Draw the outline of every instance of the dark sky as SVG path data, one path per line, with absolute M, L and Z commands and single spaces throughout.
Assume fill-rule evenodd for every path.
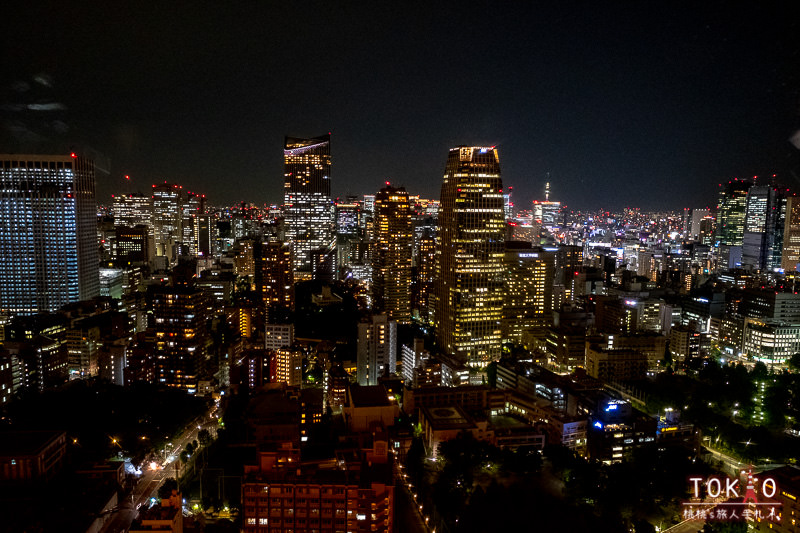
M 549 172 L 554 198 L 576 208 L 639 206 L 646 209 L 705 206 L 714 200 L 719 181 L 732 177 L 775 172 L 800 190 L 800 152 L 787 141 L 800 127 L 800 21 L 794 2 L 605 2 L 266 2 L 20 2 L 2 8 L 2 152 L 53 146 L 84 146 L 108 163 L 110 174 L 98 174 L 98 201 L 129 188 L 147 191 L 154 181 L 170 180 L 207 195 L 213 203 L 280 201 L 282 190 L 282 145 L 284 135 L 311 136 L 332 132 L 333 195 L 375 192 L 387 178 L 425 196 L 437 198 L 448 148 L 462 143 L 499 146 L 504 184 L 513 186 L 518 208 L 540 196 Z

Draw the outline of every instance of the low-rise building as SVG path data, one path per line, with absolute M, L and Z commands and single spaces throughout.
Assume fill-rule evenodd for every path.
M 419 419 L 423 435 L 423 441 L 428 454 L 433 457 L 437 456 L 438 444 L 456 438 L 461 432 L 468 432 L 477 440 L 487 441 L 494 444 L 494 433 L 487 420 L 475 420 L 457 405 L 443 407 L 421 407 Z
M 381 385 L 363 386 L 352 384 L 348 392 L 347 402 L 343 408 L 344 417 L 348 427 L 351 431 L 358 432 L 368 431 L 371 423 L 379 423 L 385 428 L 392 426 L 399 415 L 399 406 L 396 399 L 390 399 L 385 388 Z
M 0 433 L 0 481 L 31 482 L 48 481 L 60 472 L 63 466 L 66 453 L 66 434 L 62 431 L 12 431 Z

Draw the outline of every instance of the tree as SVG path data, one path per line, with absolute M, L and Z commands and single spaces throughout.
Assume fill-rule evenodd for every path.
M 760 380 L 766 379 L 768 377 L 769 373 L 768 367 L 761 361 L 757 361 L 754 366 L 751 372 L 751 376 L 755 379 Z
M 795 372 L 800 372 L 800 353 L 796 353 L 790 357 L 787 362 L 789 367 Z
M 173 478 L 167 478 L 162 485 L 158 488 L 158 494 L 159 498 L 164 499 L 168 499 L 171 495 L 173 490 L 177 491 L 178 487 L 177 479 Z
M 212 441 L 210 432 L 207 429 L 203 428 L 205 429 L 201 429 L 198 433 L 198 437 L 199 441 L 202 446 L 206 446 Z

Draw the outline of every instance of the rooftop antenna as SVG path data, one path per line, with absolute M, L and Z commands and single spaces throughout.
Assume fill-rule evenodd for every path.
M 548 171 L 547 176 L 547 180 L 545 187 L 545 201 L 549 201 L 550 189 L 550 184 L 549 180 L 550 178 L 550 174 Z

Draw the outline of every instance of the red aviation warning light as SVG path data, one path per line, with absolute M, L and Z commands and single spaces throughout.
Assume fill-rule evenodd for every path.
M 77 158 L 77 156 L 75 152 L 71 152 L 70 157 L 75 158 Z

